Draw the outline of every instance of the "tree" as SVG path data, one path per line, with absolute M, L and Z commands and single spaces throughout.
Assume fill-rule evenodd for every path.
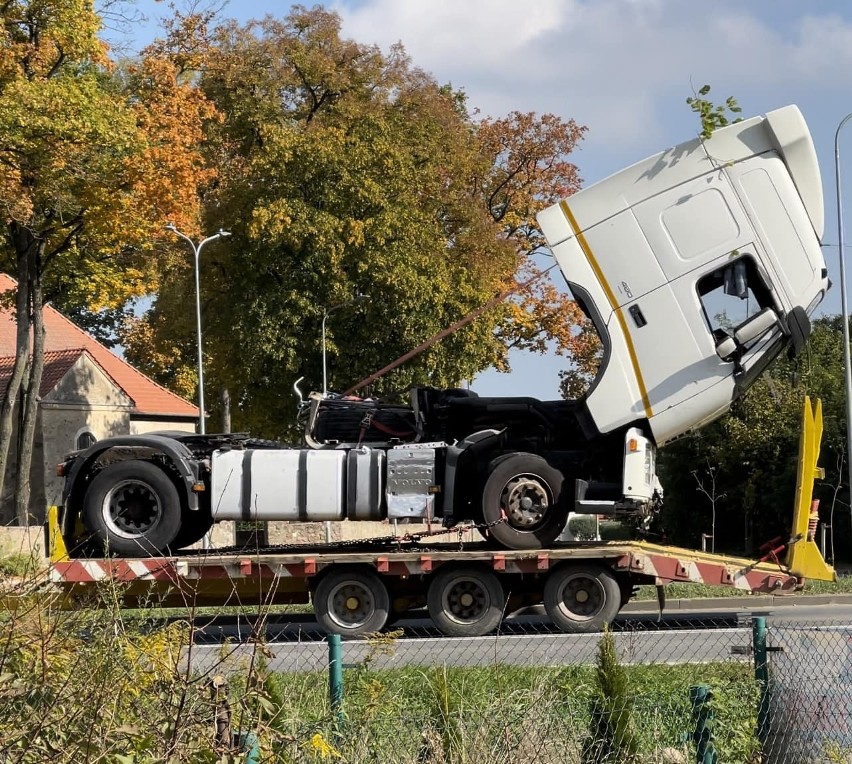
M 687 97 L 686 102 L 694 113 L 698 114 L 701 125 L 701 130 L 699 134 L 702 140 L 708 140 L 716 129 L 742 121 L 740 117 L 729 118 L 729 115 L 739 114 L 742 110 L 737 101 L 732 97 L 728 97 L 724 104 L 716 105 L 707 98 L 712 88 L 708 85 L 704 85 L 692 97 Z
M 627 671 L 620 662 L 614 636 L 610 628 L 606 626 L 599 641 L 596 663 L 596 692 L 590 703 L 589 735 L 583 745 L 583 764 L 629 764 L 636 760 L 639 748 L 635 729 L 633 700 L 630 691 Z
M 106 46 L 99 40 L 100 20 L 89 0 L 10 0 L 0 5 L 3 44 L 0 48 L 0 198 L 4 229 L 0 263 L 17 277 L 16 316 L 18 324 L 16 362 L 0 414 L 0 490 L 5 476 L 16 403 L 20 400 L 21 449 L 18 456 L 15 502 L 19 523 L 29 520 L 29 477 L 38 393 L 43 367 L 44 332 L 41 312 L 46 297 L 82 310 L 118 309 L 129 299 L 155 288 L 164 253 L 155 247 L 163 221 L 173 218 L 189 229 L 197 225 L 197 186 L 209 179 L 197 149 L 201 122 L 214 113 L 198 91 L 179 82 L 173 63 L 155 55 L 147 56 L 137 68 L 118 73 L 108 58 Z
M 848 507 L 848 493 L 843 470 L 846 448 L 843 384 L 841 317 L 835 316 L 815 319 L 808 344 L 795 360 L 780 356 L 724 418 L 666 446 L 660 452 L 660 475 L 666 491 L 663 522 L 668 535 L 675 543 L 697 546 L 708 516 L 694 511 L 696 484 L 692 472 L 698 463 L 714 470 L 716 496 L 725 495 L 725 501 L 716 504 L 719 549 L 752 552 L 755 547 L 778 536 L 787 539 L 791 523 L 802 406 L 805 393 L 823 400 L 824 426 L 820 463 L 826 470 L 826 479 L 816 483 L 815 496 L 821 499 L 822 521 L 828 521 L 835 501 Z M 837 518 L 844 534 L 849 534 L 849 513 L 843 513 Z
M 292 417 L 291 387 L 296 377 L 305 376 L 307 388 L 321 387 L 320 325 L 325 310 L 364 292 L 370 300 L 335 314 L 326 322 L 331 389 L 344 389 L 520 281 L 531 270 L 530 257 L 542 244 L 533 224 L 536 209 L 577 187 L 576 169 L 564 158 L 584 130 L 554 117 L 514 114 L 504 120 L 475 120 L 468 112 L 463 94 L 439 83 L 412 65 L 401 45 L 385 53 L 340 37 L 340 18 L 324 10 L 295 7 L 286 19 L 224 25 L 214 36 L 212 54 L 200 70 L 199 85 L 226 118 L 209 129 L 207 151 L 220 172 L 219 182 L 206 198 L 210 228 L 226 227 L 234 233 L 230 248 L 212 252 L 202 265 L 205 337 L 218 351 L 207 355 L 205 368 L 210 382 L 233 391 L 235 427 L 282 438 Z M 454 386 L 492 364 L 505 365 L 510 346 L 537 346 L 575 318 L 567 303 L 553 290 L 539 286 L 494 309 L 372 386 L 371 393 L 388 395 L 414 382 Z M 192 366 L 191 321 L 183 303 L 190 269 L 176 269 L 158 294 L 155 307 L 127 337 L 128 355 L 159 379 L 179 379 L 174 349 L 187 369 Z

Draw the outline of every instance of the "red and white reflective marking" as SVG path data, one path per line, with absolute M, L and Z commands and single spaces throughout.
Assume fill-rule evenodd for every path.
M 164 581 L 178 585 L 181 581 L 304 578 L 314 575 L 330 565 L 347 564 L 368 565 L 384 576 L 403 578 L 428 575 L 443 565 L 465 563 L 487 565 L 496 572 L 507 574 L 542 575 L 558 564 L 602 564 L 618 572 L 630 573 L 655 583 L 684 582 L 731 587 L 738 590 L 769 593 L 795 589 L 798 580 L 779 566 L 717 555 L 690 555 L 687 550 L 664 551 L 661 547 L 636 543 L 595 547 L 563 548 L 536 552 L 464 550 L 426 554 L 418 552 L 399 552 L 377 555 L 361 554 L 353 556 L 325 554 L 299 555 L 264 556 L 200 557 L 129 559 L 80 559 L 52 563 L 49 578 L 57 584 L 84 584 L 110 580 L 125 583 L 136 581 Z

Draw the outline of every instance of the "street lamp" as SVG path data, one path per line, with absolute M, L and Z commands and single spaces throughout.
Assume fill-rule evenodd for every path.
M 849 485 L 852 492 L 852 362 L 850 362 L 850 342 L 848 320 L 844 244 L 844 231 L 842 205 L 839 139 L 841 130 L 852 117 L 852 113 L 845 116 L 838 125 L 835 135 L 835 158 L 836 190 L 838 229 L 838 243 L 840 274 L 842 326 L 844 349 L 844 364 L 846 407 L 847 445 L 847 465 L 849 473 Z
M 321 332 L 322 334 L 322 353 L 323 375 L 323 397 L 326 397 L 328 391 L 327 376 L 326 334 L 326 322 L 329 315 L 333 312 L 366 299 L 369 296 L 362 294 L 357 294 L 355 297 L 343 303 L 334 306 L 325 310 L 323 315 Z
M 202 354 L 202 333 L 200 299 L 200 285 L 199 262 L 201 250 L 208 243 L 217 239 L 231 236 L 230 232 L 220 229 L 217 233 L 204 239 L 196 246 L 192 239 L 177 229 L 173 223 L 169 223 L 166 228 L 189 243 L 192 249 L 194 258 L 194 266 L 196 310 L 197 348 L 198 378 L 199 420 L 199 434 L 205 434 L 203 369 Z

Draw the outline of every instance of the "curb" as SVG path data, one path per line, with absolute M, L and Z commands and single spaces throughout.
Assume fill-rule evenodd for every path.
M 722 610 L 729 611 L 733 609 L 751 610 L 778 607 L 832 605 L 852 605 L 852 594 L 801 595 L 791 594 L 787 595 L 754 595 L 738 597 L 726 597 L 683 599 L 670 599 L 666 601 L 664 612 L 679 610 L 689 611 L 714 610 Z M 627 603 L 619 612 L 658 612 L 659 608 L 656 600 L 634 600 Z

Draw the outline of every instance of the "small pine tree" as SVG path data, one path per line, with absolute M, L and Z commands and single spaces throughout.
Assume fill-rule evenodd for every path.
M 630 696 L 627 672 L 618 659 L 614 637 L 607 626 L 599 642 L 596 669 L 598 692 L 591 702 L 589 736 L 584 745 L 583 752 L 583 764 L 627 764 L 635 760 L 638 750 L 638 743 L 633 722 L 633 702 Z

